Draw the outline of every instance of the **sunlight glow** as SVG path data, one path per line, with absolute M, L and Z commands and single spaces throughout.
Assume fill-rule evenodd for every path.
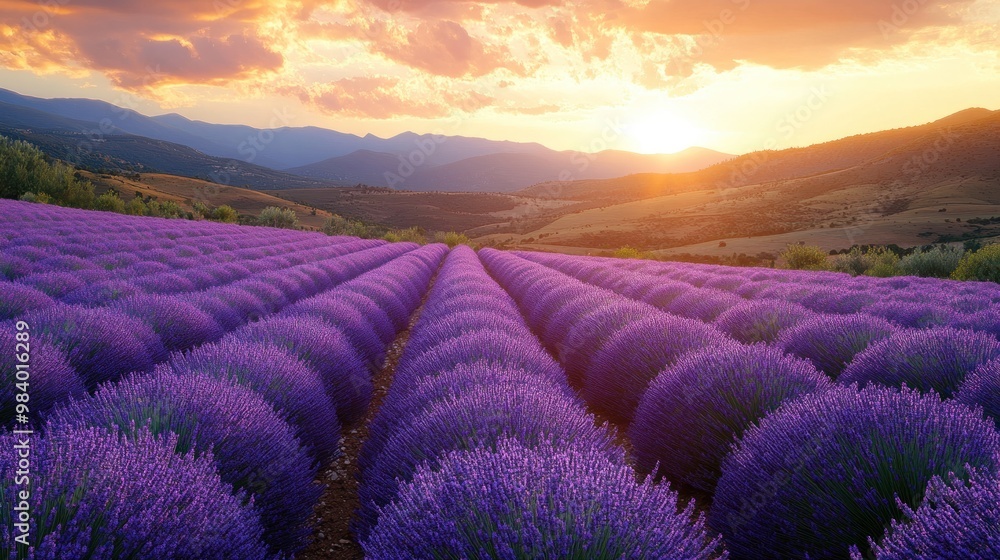
M 632 122 L 625 126 L 627 144 L 624 149 L 649 154 L 668 154 L 675 153 L 694 146 L 702 145 L 710 136 L 706 130 L 687 119 L 669 111 L 657 111 L 652 113 L 636 117 Z

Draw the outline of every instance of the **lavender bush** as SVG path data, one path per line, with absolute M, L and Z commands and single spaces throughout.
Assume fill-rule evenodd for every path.
M 0 556 L 33 560 L 154 558 L 159 559 L 191 559 L 206 558 L 239 560 L 271 557 L 261 540 L 262 530 L 255 511 L 216 474 L 211 455 L 175 454 L 176 436 L 155 437 L 143 430 L 128 438 L 92 428 L 51 430 L 44 439 L 33 437 L 31 461 L 32 476 L 30 549 L 13 542 L 15 488 L 12 483 L 17 469 L 14 452 L 0 453 L 0 493 L 6 505 L 0 510 Z M 0 433 L 0 441 L 6 450 L 14 449 L 18 437 Z
M 742 433 L 785 402 L 812 393 L 829 390 L 834 384 L 807 361 L 787 355 L 775 348 L 760 344 L 748 346 L 731 342 L 716 345 L 687 355 L 658 375 L 643 396 L 629 431 L 638 471 L 648 473 L 656 469 L 654 475 L 711 494 L 720 475 L 720 464 Z
M 790 401 L 746 432 L 737 447 L 724 460 L 709 518 L 712 527 L 722 532 L 730 553 L 736 558 L 789 557 L 846 557 L 851 546 L 858 546 L 866 553 L 868 536 L 881 535 L 884 528 L 903 515 L 900 503 L 912 508 L 918 506 L 932 477 L 953 473 L 966 478 L 969 467 L 980 469 L 986 475 L 995 475 L 1000 469 L 1000 436 L 994 426 L 966 406 L 914 391 L 871 386 L 860 391 L 854 387 L 839 387 Z
M 948 328 L 934 328 L 917 331 L 903 331 L 872 345 L 858 355 L 844 371 L 838 380 L 844 384 L 857 383 L 861 384 L 872 383 L 898 387 L 904 384 L 922 391 L 936 391 L 944 397 L 950 397 L 961 383 L 966 374 L 981 364 L 1000 357 L 1000 341 L 989 334 Z
M 50 429 L 97 427 L 117 431 L 131 438 L 147 427 L 155 435 L 177 434 L 175 449 L 181 455 L 192 451 L 198 456 L 211 453 L 223 481 L 253 496 L 255 505 L 260 511 L 265 541 L 275 551 L 293 552 L 304 546 L 310 531 L 305 524 L 320 493 L 314 483 L 316 468 L 296 438 L 292 429 L 263 398 L 251 390 L 223 380 L 201 376 L 178 376 L 164 371 L 156 375 L 134 376 L 104 388 L 89 399 L 73 402 L 54 411 L 49 422 Z
M 886 320 L 862 314 L 852 315 L 821 315 L 785 331 L 778 340 L 778 344 L 787 352 L 810 360 L 819 369 L 836 379 L 858 353 L 862 352 L 871 344 L 895 334 L 899 329 Z
M 665 485 L 636 484 L 629 468 L 607 459 L 604 450 L 582 445 L 567 449 L 545 444 L 533 449 L 515 440 L 502 439 L 493 447 L 450 453 L 443 458 L 439 470 L 423 466 L 400 491 L 398 500 L 382 509 L 379 521 L 369 538 L 362 542 L 367 559 L 447 558 L 586 558 L 590 559 L 635 558 L 709 559 L 726 557 L 718 537 L 712 538 L 701 515 L 696 516 L 693 502 L 681 509 L 676 494 Z

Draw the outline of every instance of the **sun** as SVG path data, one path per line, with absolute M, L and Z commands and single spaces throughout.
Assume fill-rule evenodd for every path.
M 625 131 L 629 147 L 633 151 L 648 154 L 668 154 L 675 153 L 694 146 L 698 146 L 708 138 L 707 132 L 702 128 L 688 119 L 668 111 L 654 111 L 654 112 L 638 115 L 625 126 Z

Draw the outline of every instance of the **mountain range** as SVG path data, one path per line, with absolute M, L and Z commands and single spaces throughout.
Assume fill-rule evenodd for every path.
M 508 192 L 551 180 L 607 179 L 637 172 L 658 173 L 694 171 L 733 157 L 706 148 L 692 148 L 676 154 L 641 154 L 611 150 L 591 154 L 552 150 L 540 144 L 405 132 L 392 137 L 360 136 L 317 127 L 280 126 L 294 121 L 294 116 L 276 112 L 271 119 L 274 128 L 260 129 L 248 126 L 204 123 L 175 114 L 149 116 L 102 101 L 76 98 L 42 99 L 0 89 L 0 134 L 34 142 L 52 155 L 97 169 L 165 172 L 265 190 L 362 184 L 408 190 L 437 191 Z

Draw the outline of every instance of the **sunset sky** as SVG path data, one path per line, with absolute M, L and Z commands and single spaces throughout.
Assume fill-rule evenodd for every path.
M 351 133 L 390 136 L 407 130 L 539 142 L 558 149 L 596 150 L 604 147 L 645 152 L 674 152 L 694 144 L 732 153 L 815 143 L 854 134 L 927 122 L 968 107 L 1000 108 L 1000 0 L 558 0 L 351 0 L 342 2 L 233 0 L 0 0 L 0 86 L 32 96 L 98 98 L 148 114 L 176 112 L 193 119 L 260 126 L 321 126 Z

